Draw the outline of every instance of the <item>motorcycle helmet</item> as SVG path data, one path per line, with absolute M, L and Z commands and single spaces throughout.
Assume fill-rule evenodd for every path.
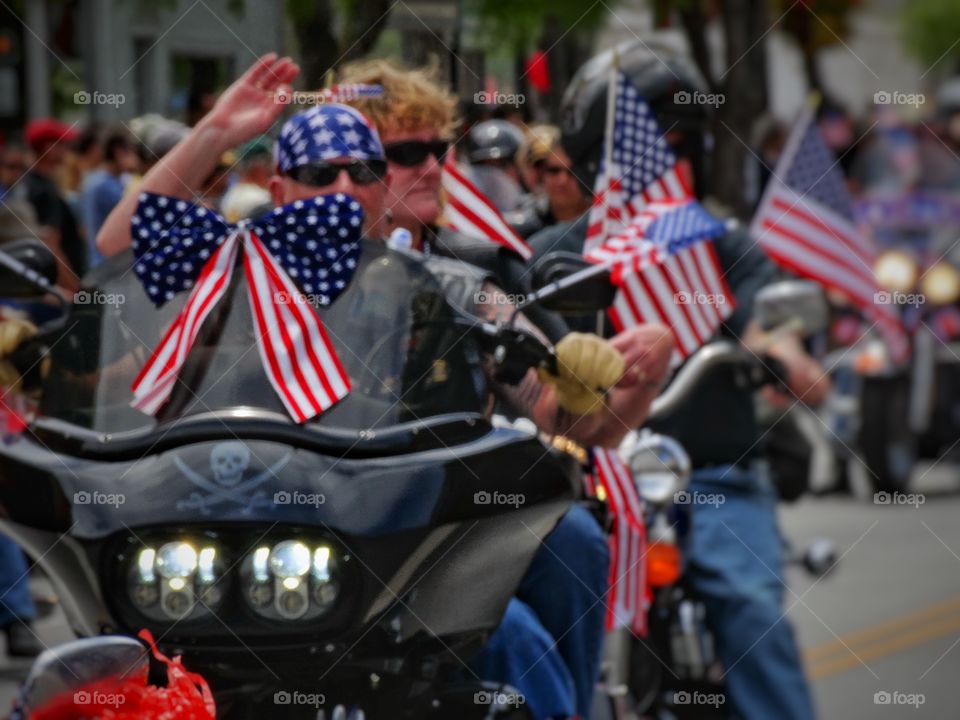
M 705 101 L 708 87 L 691 58 L 671 45 L 655 39 L 646 41 L 634 40 L 627 41 L 590 59 L 575 73 L 563 96 L 560 109 L 561 143 L 572 162 L 572 169 L 586 191 L 592 192 L 603 150 L 610 68 L 616 56 L 619 69 L 624 72 L 651 108 L 662 132 L 670 131 L 668 139 L 675 153 L 691 163 L 698 197 L 705 195 L 711 137 L 709 133 L 711 108 Z
M 523 132 L 512 123 L 502 120 L 488 120 L 476 124 L 470 131 L 467 138 L 467 157 L 470 163 L 480 163 L 494 161 L 499 161 L 505 163 L 512 163 L 524 139 Z

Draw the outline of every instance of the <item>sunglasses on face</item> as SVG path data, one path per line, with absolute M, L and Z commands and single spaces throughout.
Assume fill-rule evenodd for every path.
M 432 154 L 438 162 L 442 162 L 450 147 L 450 142 L 441 140 L 429 141 L 420 141 L 414 140 L 394 143 L 385 146 L 385 154 L 389 162 L 406 167 L 414 167 L 421 164 Z
M 354 184 L 359 185 L 368 185 L 381 180 L 385 177 L 387 168 L 384 160 L 368 160 L 366 161 L 355 161 L 343 164 L 336 164 L 320 162 L 298 166 L 288 171 L 286 175 L 297 182 L 302 184 L 321 187 L 333 184 L 337 179 L 342 171 L 346 171 Z
M 554 177 L 558 176 L 562 174 L 566 174 L 570 172 L 568 168 L 562 166 L 550 165 L 544 165 L 539 168 L 544 172 L 549 175 Z

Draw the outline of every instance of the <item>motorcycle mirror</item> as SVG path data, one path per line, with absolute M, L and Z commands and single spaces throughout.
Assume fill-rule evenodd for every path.
M 25 682 L 20 696 L 23 708 L 27 714 L 42 707 L 55 698 L 98 682 L 114 678 L 120 683 L 140 676 L 146 684 L 149 668 L 148 650 L 139 642 L 131 638 L 120 636 L 104 636 L 73 641 L 45 650 L 36 660 Z
M 579 254 L 566 251 L 554 251 L 546 255 L 533 267 L 532 284 L 536 289 L 532 301 L 538 302 L 543 307 L 563 315 L 583 315 L 606 309 L 613 303 L 617 290 L 610 281 L 609 272 L 594 264 L 588 262 Z
M 11 298 L 36 298 L 53 291 L 52 287 L 57 277 L 57 261 L 52 251 L 43 243 L 35 238 L 23 238 L 4 243 L 0 249 L 0 295 Z
M 646 431 L 629 433 L 620 446 L 619 450 L 631 471 L 640 496 L 646 501 L 654 505 L 662 505 L 676 501 L 678 496 L 685 491 L 689 484 L 692 473 L 692 465 L 689 455 L 680 443 L 671 437 Z
M 757 293 L 754 303 L 754 315 L 762 330 L 769 331 L 787 325 L 796 330 L 805 338 L 827 329 L 829 322 L 829 310 L 823 290 L 817 283 L 805 280 L 785 280 L 765 286 Z

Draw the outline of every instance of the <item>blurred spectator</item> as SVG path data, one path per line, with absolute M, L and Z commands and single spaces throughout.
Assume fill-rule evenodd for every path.
M 5 197 L 19 182 L 29 167 L 27 149 L 19 145 L 11 144 L 0 150 L 0 197 Z
M 79 133 L 76 139 L 69 147 L 70 151 L 65 162 L 65 170 L 62 188 L 68 195 L 75 194 L 78 200 L 81 193 L 86 176 L 100 164 L 102 157 L 101 128 L 96 125 L 91 125 Z M 80 212 L 78 202 L 74 208 L 75 214 Z
M 590 207 L 592 192 L 583 186 L 571 170 L 571 160 L 560 144 L 559 133 L 550 147 L 550 153 L 543 161 L 541 167 L 545 192 L 548 200 L 547 216 L 544 221 L 545 226 L 577 219 Z
M 536 196 L 544 196 L 542 165 L 549 157 L 560 136 L 560 131 L 558 127 L 551 125 L 541 124 L 530 127 L 518 152 L 516 158 L 521 183 L 526 191 Z
M 52 118 L 29 121 L 25 130 L 25 141 L 36 157 L 35 163 L 24 179 L 27 190 L 27 198 L 34 209 L 42 231 L 40 236 L 58 258 L 59 265 L 58 284 L 70 291 L 76 291 L 79 287 L 79 278 L 85 270 L 86 261 L 85 249 L 76 220 L 55 181 L 64 164 L 68 149 L 68 143 L 76 139 L 76 134 L 72 127 Z
M 228 222 L 235 223 L 244 218 L 249 217 L 254 210 L 272 202 L 267 187 L 273 172 L 272 144 L 267 137 L 261 136 L 237 148 L 238 161 L 235 168 L 237 175 L 236 181 L 224 194 L 221 205 L 222 213 Z
M 59 179 L 59 184 L 65 199 L 74 217 L 81 221 L 81 235 L 83 235 L 82 218 L 83 213 L 81 196 L 84 183 L 88 174 L 100 164 L 102 158 L 101 131 L 97 125 L 91 125 L 79 133 L 77 137 L 70 145 Z
M 752 131 L 752 145 L 754 152 L 748 155 L 745 175 L 746 187 L 745 195 L 749 204 L 755 208 L 762 198 L 763 192 L 780 158 L 790 130 L 772 115 L 762 115 L 754 124 Z
M 96 236 L 104 220 L 123 195 L 125 183 L 129 178 L 129 174 L 137 169 L 137 159 L 133 144 L 127 133 L 123 131 L 113 131 L 103 141 L 101 163 L 87 175 L 83 185 L 81 203 L 81 215 L 87 246 L 90 268 L 94 267 L 104 260 L 95 245 Z

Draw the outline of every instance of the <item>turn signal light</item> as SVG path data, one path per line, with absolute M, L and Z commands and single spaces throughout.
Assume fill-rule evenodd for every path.
M 652 542 L 647 549 L 647 576 L 649 585 L 654 588 L 660 588 L 675 584 L 680 579 L 682 572 L 682 556 L 677 546 L 670 543 Z

